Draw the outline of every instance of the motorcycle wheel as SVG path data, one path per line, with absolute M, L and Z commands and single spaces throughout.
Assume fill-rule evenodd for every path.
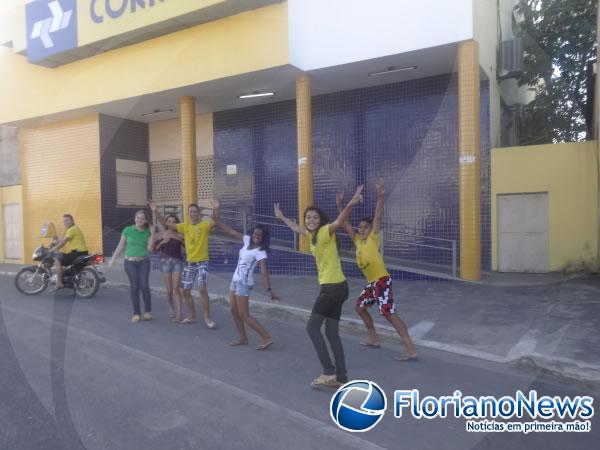
M 90 298 L 94 296 L 98 291 L 100 286 L 100 281 L 96 271 L 91 268 L 87 267 L 75 275 L 74 286 L 76 293 L 79 297 L 86 298 Z
M 21 269 L 16 275 L 14 280 L 15 288 L 24 295 L 37 295 L 44 291 L 48 286 L 50 278 L 50 274 L 46 269 L 33 266 L 29 266 Z

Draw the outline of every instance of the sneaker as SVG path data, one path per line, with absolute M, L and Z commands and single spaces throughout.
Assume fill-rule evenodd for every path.
M 136 323 L 140 321 L 140 315 L 136 315 L 138 314 L 134 315 L 133 316 L 131 320 L 132 323 Z
M 316 378 L 311 382 L 311 386 L 313 387 L 322 386 L 329 386 L 328 382 L 329 383 L 333 382 L 337 380 L 335 375 L 330 375 L 322 374 Z
M 152 320 L 152 316 L 151 313 L 147 312 L 145 313 L 144 314 L 144 320 L 148 321 L 151 320 Z

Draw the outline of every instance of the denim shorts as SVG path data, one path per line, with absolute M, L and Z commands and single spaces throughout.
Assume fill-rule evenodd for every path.
M 239 296 L 249 296 L 253 286 L 244 284 L 240 281 L 238 281 L 232 280 L 231 284 L 229 289 Z
M 159 267 L 161 273 L 174 273 L 183 271 L 183 261 L 179 259 L 167 257 L 160 257 L 160 263 Z
M 208 261 L 204 261 L 200 262 L 195 262 L 193 263 L 187 262 L 184 266 L 181 282 L 182 288 L 186 290 L 191 290 L 195 286 L 199 287 L 207 285 L 208 265 Z

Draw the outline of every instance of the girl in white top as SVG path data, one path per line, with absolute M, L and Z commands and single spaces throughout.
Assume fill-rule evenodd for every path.
M 232 316 L 240 335 L 239 339 L 230 343 L 231 346 L 248 345 L 248 339 L 245 328 L 245 324 L 251 327 L 261 337 L 261 342 L 255 349 L 264 350 L 271 346 L 273 342 L 272 338 L 264 328 L 249 312 L 249 296 L 254 284 L 254 269 L 259 265 L 262 275 L 264 284 L 271 300 L 279 300 L 278 296 L 274 294 L 271 288 L 267 266 L 267 253 L 269 242 L 269 229 L 262 225 L 255 225 L 251 235 L 244 235 L 226 224 L 220 222 L 219 201 L 213 201 L 213 219 L 216 225 L 227 234 L 235 238 L 243 241 L 244 246 L 240 249 L 238 263 L 231 282 L 229 297 Z

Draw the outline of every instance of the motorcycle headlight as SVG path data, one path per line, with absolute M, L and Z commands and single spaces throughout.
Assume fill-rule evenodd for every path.
M 39 247 L 35 249 L 33 253 L 32 258 L 34 260 L 40 259 L 42 255 L 42 249 L 43 248 Z

